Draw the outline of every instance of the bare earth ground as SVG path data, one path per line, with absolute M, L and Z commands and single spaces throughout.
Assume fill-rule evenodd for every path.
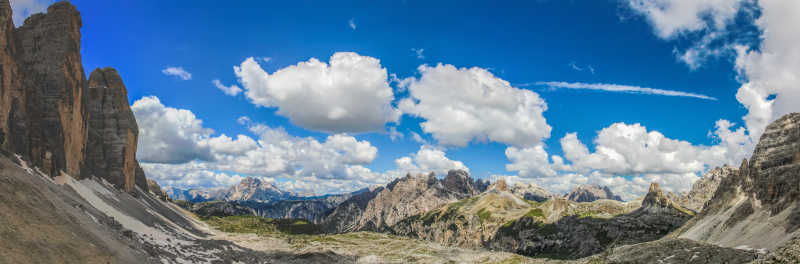
M 447 247 L 434 243 L 379 233 L 367 232 L 362 232 L 328 235 L 292 235 L 280 233 L 261 234 L 229 233 L 210 228 L 211 239 L 225 240 L 234 242 L 238 246 L 256 251 L 282 251 L 293 254 L 322 253 L 332 252 L 341 255 L 355 256 L 357 263 L 563 263 L 559 261 L 529 258 L 507 252 L 495 252 L 484 250 L 473 250 L 451 247 Z

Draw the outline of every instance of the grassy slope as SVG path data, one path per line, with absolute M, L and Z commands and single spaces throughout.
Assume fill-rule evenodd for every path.
M 538 260 L 503 252 L 492 252 L 484 250 L 470 250 L 443 246 L 433 243 L 385 234 L 369 232 L 360 232 L 340 234 L 316 234 L 316 225 L 303 220 L 283 220 L 266 218 L 255 216 L 230 216 L 228 217 L 214 217 L 202 219 L 211 226 L 220 231 L 235 234 L 227 238 L 234 240 L 238 239 L 247 243 L 257 243 L 261 241 L 273 249 L 281 249 L 298 253 L 332 251 L 341 254 L 354 255 L 367 261 L 386 263 L 554 263 L 546 260 Z M 257 234 L 260 239 L 254 239 L 248 234 Z

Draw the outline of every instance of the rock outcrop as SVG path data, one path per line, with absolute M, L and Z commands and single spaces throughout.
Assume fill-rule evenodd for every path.
M 156 181 L 149 179 L 147 179 L 147 188 L 150 192 L 151 194 L 160 199 L 163 201 L 167 201 L 169 198 L 168 194 L 164 191 Z
M 660 239 L 681 226 L 693 216 L 687 209 L 678 209 L 662 194 L 658 185 L 654 184 L 639 208 L 634 207 L 632 202 L 623 203 L 615 200 L 602 199 L 591 202 L 576 202 L 560 198 L 551 199 L 537 206 L 531 213 L 503 225 L 497 231 L 485 244 L 487 248 L 512 252 L 530 256 L 542 256 L 564 258 L 580 258 L 599 253 L 605 249 L 621 245 L 627 245 Z
M 49 7 L 46 14 L 35 14 L 30 16 L 20 28 L 14 28 L 9 0 L 0 0 L 0 114 L 0 148 L 19 155 L 31 165 L 52 177 L 66 173 L 78 179 L 93 177 L 101 178 L 124 190 L 132 192 L 136 186 L 147 191 L 147 180 L 136 160 L 138 129 L 128 103 L 126 88 L 115 70 L 108 68 L 95 71 L 87 82 L 81 60 L 80 47 L 82 19 L 76 8 L 68 2 L 58 2 Z
M 695 212 L 699 212 L 702 211 L 705 205 L 713 196 L 722 180 L 730 175 L 734 175 L 738 173 L 737 169 L 726 165 L 722 167 L 711 169 L 698 180 L 693 185 L 690 191 L 683 195 L 679 194 L 677 195 L 670 193 L 666 194 L 670 199 L 684 207 Z
M 138 128 L 135 117 L 132 112 L 128 101 L 127 90 L 118 72 L 112 68 L 103 69 L 97 69 L 90 74 L 88 89 L 86 93 L 89 122 L 88 144 L 86 148 L 85 170 L 83 176 L 97 176 L 105 179 L 119 188 L 131 191 L 136 185 L 145 190 L 147 190 L 147 180 L 141 175 L 137 175 L 136 171 L 140 168 L 136 158 L 138 135 Z
M 445 245 L 472 248 L 486 248 L 533 256 L 542 256 L 564 258 L 580 258 L 601 252 L 606 248 L 655 240 L 660 238 L 679 227 L 691 217 L 691 212 L 675 205 L 664 196 L 657 184 L 653 184 L 642 204 L 604 199 L 591 202 L 576 202 L 561 198 L 553 198 L 543 202 L 526 201 L 508 191 L 503 181 L 499 181 L 485 192 L 477 196 L 451 203 L 434 210 L 406 218 L 389 228 L 393 234 L 438 242 Z
M 591 185 L 580 185 L 572 191 L 565 196 L 569 200 L 579 202 L 590 202 L 602 199 L 606 199 L 613 200 L 622 201 L 621 197 L 614 194 L 607 186 Z
M 524 198 L 524 199 L 539 202 L 543 202 L 547 200 L 552 198 L 554 195 L 545 189 L 537 185 L 530 183 L 526 184 L 520 183 L 515 183 L 510 189 L 511 193 L 518 195 Z
M 678 215 L 683 214 L 690 215 L 694 215 L 693 212 L 683 207 L 667 197 L 662 191 L 658 183 L 652 182 L 648 192 L 643 199 L 641 203 L 641 209 L 640 209 L 652 214 L 665 214 Z
M 60 175 L 62 171 L 72 175 L 79 175 L 84 162 L 88 121 L 84 94 L 86 83 L 80 55 L 80 30 L 82 21 L 76 8 L 67 2 L 59 2 L 49 7 L 47 14 L 35 14 L 26 19 L 24 25 L 15 29 L 13 25 L 10 5 L 9 1 L 0 1 L 0 20 L 3 30 L 0 34 L 0 47 L 2 47 L 2 70 L 0 94 L 0 134 L 5 135 L 2 147 L 13 153 L 20 154 L 34 166 L 51 176 Z
M 374 231 L 383 231 L 403 219 L 410 216 L 436 209 L 446 204 L 479 194 L 484 185 L 480 184 L 476 185 L 474 180 L 465 171 L 450 171 L 444 180 L 437 179 L 433 173 L 413 176 L 409 174 L 405 177 L 396 179 L 385 187 L 381 187 L 372 191 L 353 196 L 335 209 L 322 224 L 328 232 Z
M 437 242 L 444 245 L 471 248 L 482 248 L 485 242 L 493 237 L 498 229 L 504 224 L 517 219 L 527 214 L 536 214 L 537 203 L 525 200 L 507 191 L 504 180 L 499 180 L 487 191 L 479 195 L 448 204 L 437 209 L 408 217 L 392 226 L 389 230 L 392 234 L 410 237 Z
M 680 237 L 714 244 L 727 247 L 741 247 L 770 250 L 780 246 L 800 234 L 800 209 L 797 204 L 800 200 L 800 138 L 800 113 L 793 113 L 784 116 L 767 126 L 759 141 L 749 162 L 744 159 L 738 171 L 722 178 L 718 188 L 703 210 L 681 230 Z
M 269 182 L 262 181 L 256 178 L 249 177 L 242 180 L 239 184 L 235 185 L 219 194 L 218 199 L 229 201 L 245 201 L 268 202 L 273 202 L 287 199 L 298 196 L 295 194 L 281 190 Z

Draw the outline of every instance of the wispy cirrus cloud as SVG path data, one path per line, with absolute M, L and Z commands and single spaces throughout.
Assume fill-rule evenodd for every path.
M 597 83 L 565 82 L 552 81 L 548 82 L 539 82 L 524 84 L 519 86 L 547 86 L 553 88 L 578 89 L 596 90 L 612 92 L 618 92 L 633 93 L 653 95 L 671 96 L 696 98 L 700 99 L 716 101 L 717 98 L 701 94 L 671 90 L 667 90 L 652 88 L 617 84 Z
M 182 67 L 168 67 L 164 69 L 163 68 L 162 73 L 169 76 L 175 76 L 183 80 L 188 80 L 192 79 L 192 74 L 187 71 Z
M 356 30 L 357 24 L 356 26 L 355 19 L 356 18 L 352 18 L 348 21 L 348 25 L 352 30 Z

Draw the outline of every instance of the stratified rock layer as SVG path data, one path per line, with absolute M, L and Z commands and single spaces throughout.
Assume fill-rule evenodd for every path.
M 243 180 L 238 184 L 219 194 L 217 199 L 231 201 L 245 201 L 268 202 L 272 202 L 291 198 L 297 196 L 296 194 L 281 190 L 272 184 L 268 182 L 263 181 L 256 178 L 248 177 Z
M 77 9 L 68 2 L 58 2 L 49 7 L 46 14 L 35 14 L 30 16 L 20 28 L 14 28 L 10 3 L 6 0 L 0 0 L 0 89 L 0 148 L 19 155 L 32 166 L 53 177 L 66 173 L 76 178 L 96 177 L 104 179 L 118 188 L 131 191 L 137 186 L 146 191 L 148 186 L 143 170 L 139 166 L 135 157 L 138 135 L 136 121 L 129 107 L 126 89 L 116 70 L 108 68 L 95 71 L 87 82 L 81 60 L 80 45 L 82 20 Z
M 738 169 L 727 166 L 711 169 L 701 178 L 694 183 L 690 191 L 684 195 L 672 195 L 671 199 L 682 206 L 695 212 L 699 212 L 702 211 L 706 204 L 713 196 L 723 179 L 731 175 L 734 175 L 738 173 Z
M 126 87 L 117 71 L 111 68 L 94 70 L 91 74 L 89 80 L 89 88 L 87 92 L 87 106 L 90 118 L 88 140 L 91 144 L 87 145 L 86 162 L 84 177 L 94 175 L 105 179 L 119 188 L 131 191 L 137 185 L 146 190 L 148 185 L 146 179 L 137 179 L 136 172 L 139 165 L 136 159 L 136 154 L 138 138 L 138 128 L 135 117 L 129 106 Z
M 26 19 L 23 26 L 14 29 L 9 1 L 0 1 L 0 20 L 1 25 L 0 40 L 2 68 L 0 79 L 0 135 L 2 147 L 14 153 L 19 154 L 48 175 L 57 176 L 63 171 L 72 175 L 78 175 L 83 165 L 87 134 L 87 115 L 84 94 L 86 82 L 80 55 L 80 34 L 81 20 L 79 12 L 69 2 L 59 2 L 49 7 L 46 14 L 35 14 Z
M 602 199 L 606 199 L 613 200 L 622 201 L 621 197 L 614 194 L 607 186 L 589 185 L 580 185 L 568 194 L 565 196 L 569 200 L 579 202 L 590 202 Z
M 520 196 L 527 200 L 535 201 L 539 202 L 543 202 L 554 197 L 554 195 L 545 189 L 537 185 L 531 183 L 525 184 L 520 183 L 516 183 L 509 189 L 512 193 Z
M 778 247 L 800 233 L 800 209 L 797 204 L 800 200 L 800 138 L 800 113 L 793 113 L 784 116 L 767 126 L 756 147 L 750 161 L 744 160 L 738 171 L 722 179 L 713 197 L 704 209 L 681 230 L 680 237 L 706 242 L 728 247 L 764 248 L 768 250 Z
M 485 184 L 481 182 L 477 183 L 464 171 L 453 170 L 442 180 L 436 178 L 434 174 L 420 174 L 415 176 L 409 175 L 395 180 L 386 186 L 367 192 L 355 195 L 337 207 L 326 219 L 323 223 L 328 232 L 375 231 L 382 231 L 407 217 L 436 209 L 446 204 L 479 194 Z

